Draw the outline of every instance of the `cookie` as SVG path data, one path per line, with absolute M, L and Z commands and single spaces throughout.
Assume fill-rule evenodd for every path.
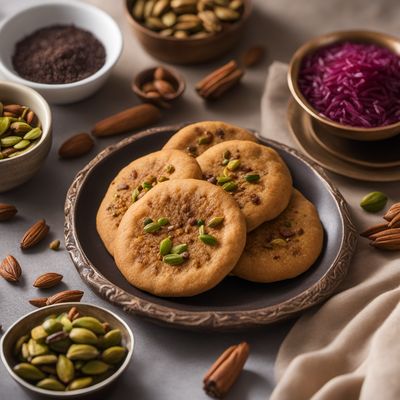
M 114 244 L 114 255 L 117 266 L 128 281 L 133 285 L 143 290 L 159 296 L 192 296 L 203 292 L 217 285 L 232 269 L 237 262 L 244 248 L 246 237 L 246 226 L 244 217 L 234 199 L 221 188 L 201 180 L 187 179 L 178 179 L 166 182 L 154 188 L 140 201 L 130 207 L 121 221 Z
M 292 182 L 289 170 L 276 151 L 263 145 L 247 141 L 234 140 L 217 144 L 209 149 L 197 158 L 199 164 L 203 172 L 204 177 L 210 182 L 219 185 L 225 190 L 229 192 L 238 203 L 245 216 L 247 224 L 247 230 L 251 231 L 264 222 L 275 218 L 287 207 L 292 191 Z
M 250 281 L 261 282 L 273 282 L 293 278 L 301 274 L 311 267 L 318 257 L 321 251 L 323 243 L 323 229 L 315 206 L 298 191 L 294 190 L 288 207 L 282 214 L 272 221 L 266 222 L 248 235 L 245 249 L 238 263 L 233 270 L 233 274 Z
M 247 130 L 242 128 L 219 121 L 202 121 L 184 127 L 171 137 L 169 141 L 165 144 L 164 148 L 170 148 L 179 149 L 185 151 L 192 156 L 197 157 L 211 147 L 224 141 L 233 140 L 246 140 L 256 142 L 255 136 Z
M 196 160 L 181 151 L 170 149 L 152 153 L 135 160 L 121 170 L 111 183 L 101 204 L 98 211 L 96 221 L 97 230 L 105 246 L 110 253 L 113 254 L 113 242 L 120 222 L 124 214 L 131 204 L 145 195 L 150 188 L 163 181 L 181 178 L 190 178 L 201 179 L 202 175 Z

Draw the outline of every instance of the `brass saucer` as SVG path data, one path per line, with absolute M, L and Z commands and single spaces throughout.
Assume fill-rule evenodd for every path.
M 390 182 L 400 180 L 400 158 L 395 150 L 399 148 L 400 142 L 400 138 L 396 137 L 386 140 L 382 143 L 377 142 L 369 143 L 357 142 L 355 145 L 348 140 L 335 137 L 331 135 L 324 135 L 324 131 L 312 121 L 310 116 L 296 103 L 294 99 L 290 99 L 288 106 L 288 121 L 290 130 L 297 143 L 304 153 L 316 162 L 328 170 L 344 176 L 360 180 L 378 182 Z M 368 149 L 369 154 L 373 153 L 370 160 L 367 160 L 367 153 L 364 149 Z M 357 150 L 352 154 L 349 152 L 357 146 Z M 371 151 L 374 145 L 377 151 Z M 385 161 L 382 157 L 386 154 Z

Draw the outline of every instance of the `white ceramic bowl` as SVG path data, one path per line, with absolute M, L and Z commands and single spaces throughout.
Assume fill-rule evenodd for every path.
M 27 106 L 33 110 L 41 123 L 42 135 L 38 143 L 29 150 L 17 156 L 0 160 L 0 193 L 11 189 L 20 185 L 30 179 L 40 168 L 47 156 L 51 147 L 52 139 L 52 118 L 49 106 L 43 97 L 33 89 L 13 82 L 0 81 L 0 101 L 7 104 L 18 104 Z
M 29 86 L 39 92 L 51 103 L 62 104 L 75 102 L 83 99 L 91 95 L 103 85 L 110 74 L 121 53 L 123 43 L 121 31 L 115 21 L 105 12 L 89 4 L 72 0 L 52 0 L 24 8 L 4 21 L 0 27 L 0 77 Z M 41 28 L 57 24 L 68 25 L 72 24 L 90 32 L 104 45 L 106 53 L 106 61 L 102 68 L 92 75 L 82 80 L 66 84 L 45 84 L 29 81 L 19 76 L 13 68 L 12 61 L 16 43 L 28 35 Z
M 57 304 L 38 309 L 24 316 L 15 322 L 4 334 L 0 343 L 0 357 L 6 369 L 13 379 L 28 390 L 37 394 L 48 396 L 54 399 L 68 398 L 69 399 L 85 396 L 103 389 L 112 383 L 123 373 L 130 363 L 133 354 L 134 344 L 134 336 L 129 326 L 118 316 L 105 308 L 86 303 L 72 302 L 68 303 Z M 39 388 L 19 377 L 12 369 L 14 365 L 18 363 L 13 354 L 13 350 L 16 340 L 28 332 L 33 327 L 39 324 L 48 316 L 52 314 L 59 314 L 67 311 L 73 306 L 77 307 L 81 314 L 95 317 L 103 321 L 107 321 L 112 327 L 120 329 L 122 334 L 122 343 L 128 350 L 125 360 L 111 376 L 96 384 L 83 389 L 61 392 L 53 391 Z

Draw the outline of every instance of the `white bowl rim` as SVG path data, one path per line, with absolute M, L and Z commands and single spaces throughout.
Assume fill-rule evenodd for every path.
M 28 80 L 23 78 L 7 67 L 0 57 L 0 69 L 2 69 L 12 76 L 14 81 L 38 90 L 42 89 L 51 90 L 68 89 L 81 86 L 94 81 L 101 76 L 107 73 L 117 62 L 121 55 L 123 47 L 123 38 L 122 33 L 118 25 L 112 17 L 102 9 L 91 4 L 75 0 L 43 0 L 38 4 L 36 4 L 22 8 L 11 15 L 0 23 L 0 36 L 3 28 L 8 24 L 17 16 L 24 13 L 28 13 L 31 9 L 43 8 L 49 6 L 65 6 L 75 8 L 79 8 L 86 11 L 92 12 L 96 12 L 104 17 L 113 28 L 115 32 L 115 42 L 113 47 L 117 49 L 112 59 L 106 54 L 106 60 L 103 66 L 93 74 L 81 80 L 75 82 L 62 84 L 47 84 Z M 42 27 L 51 26 L 51 22 L 48 24 L 44 23 Z M 102 44 L 101 39 L 97 38 Z
M 51 134 L 52 128 L 52 115 L 51 110 L 49 105 L 42 95 L 32 88 L 16 82 L 4 80 L 0 80 L 0 86 L 8 86 L 17 92 L 24 92 L 29 93 L 32 97 L 36 97 L 40 105 L 44 112 L 47 116 L 48 121 L 48 125 L 45 130 L 41 120 L 42 135 L 37 144 L 27 151 L 17 156 L 10 158 L 0 159 L 0 166 L 7 163 L 24 157 L 38 149 L 42 144 L 47 137 Z
M 103 307 L 88 303 L 80 302 L 68 302 L 64 303 L 60 303 L 47 306 L 34 310 L 24 315 L 11 325 L 3 335 L 0 341 L 0 358 L 9 374 L 20 384 L 29 390 L 44 395 L 63 398 L 73 397 L 91 393 L 99 390 L 106 386 L 113 381 L 123 373 L 131 360 L 133 354 L 135 343 L 133 332 L 126 322 L 123 319 L 113 312 Z M 28 317 L 39 312 L 64 305 L 67 306 L 74 306 L 78 307 L 81 305 L 99 309 L 109 314 L 119 321 L 125 328 L 131 341 L 131 346 L 123 363 L 116 372 L 104 380 L 92 386 L 81 389 L 63 392 L 39 388 L 21 378 L 13 371 L 5 357 L 4 350 L 4 343 L 5 339 L 12 329 L 23 320 Z

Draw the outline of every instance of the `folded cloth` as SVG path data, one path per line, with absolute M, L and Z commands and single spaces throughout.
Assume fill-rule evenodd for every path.
M 347 277 L 335 295 L 323 304 L 308 311 L 298 320 L 281 345 L 275 367 L 277 385 L 270 400 L 351 400 L 355 399 L 370 400 L 400 400 L 400 266 L 399 253 L 385 253 L 369 247 L 365 240 L 358 247 Z M 271 64 L 261 105 L 262 125 L 261 135 L 294 146 L 287 124 L 286 112 L 289 93 L 286 82 L 287 65 L 278 62 Z M 356 217 L 365 221 L 374 217 L 364 215 L 358 206 L 360 190 L 369 190 L 368 184 L 361 184 L 331 175 L 345 195 Z M 392 193 L 400 201 L 400 193 L 398 185 L 392 185 Z

